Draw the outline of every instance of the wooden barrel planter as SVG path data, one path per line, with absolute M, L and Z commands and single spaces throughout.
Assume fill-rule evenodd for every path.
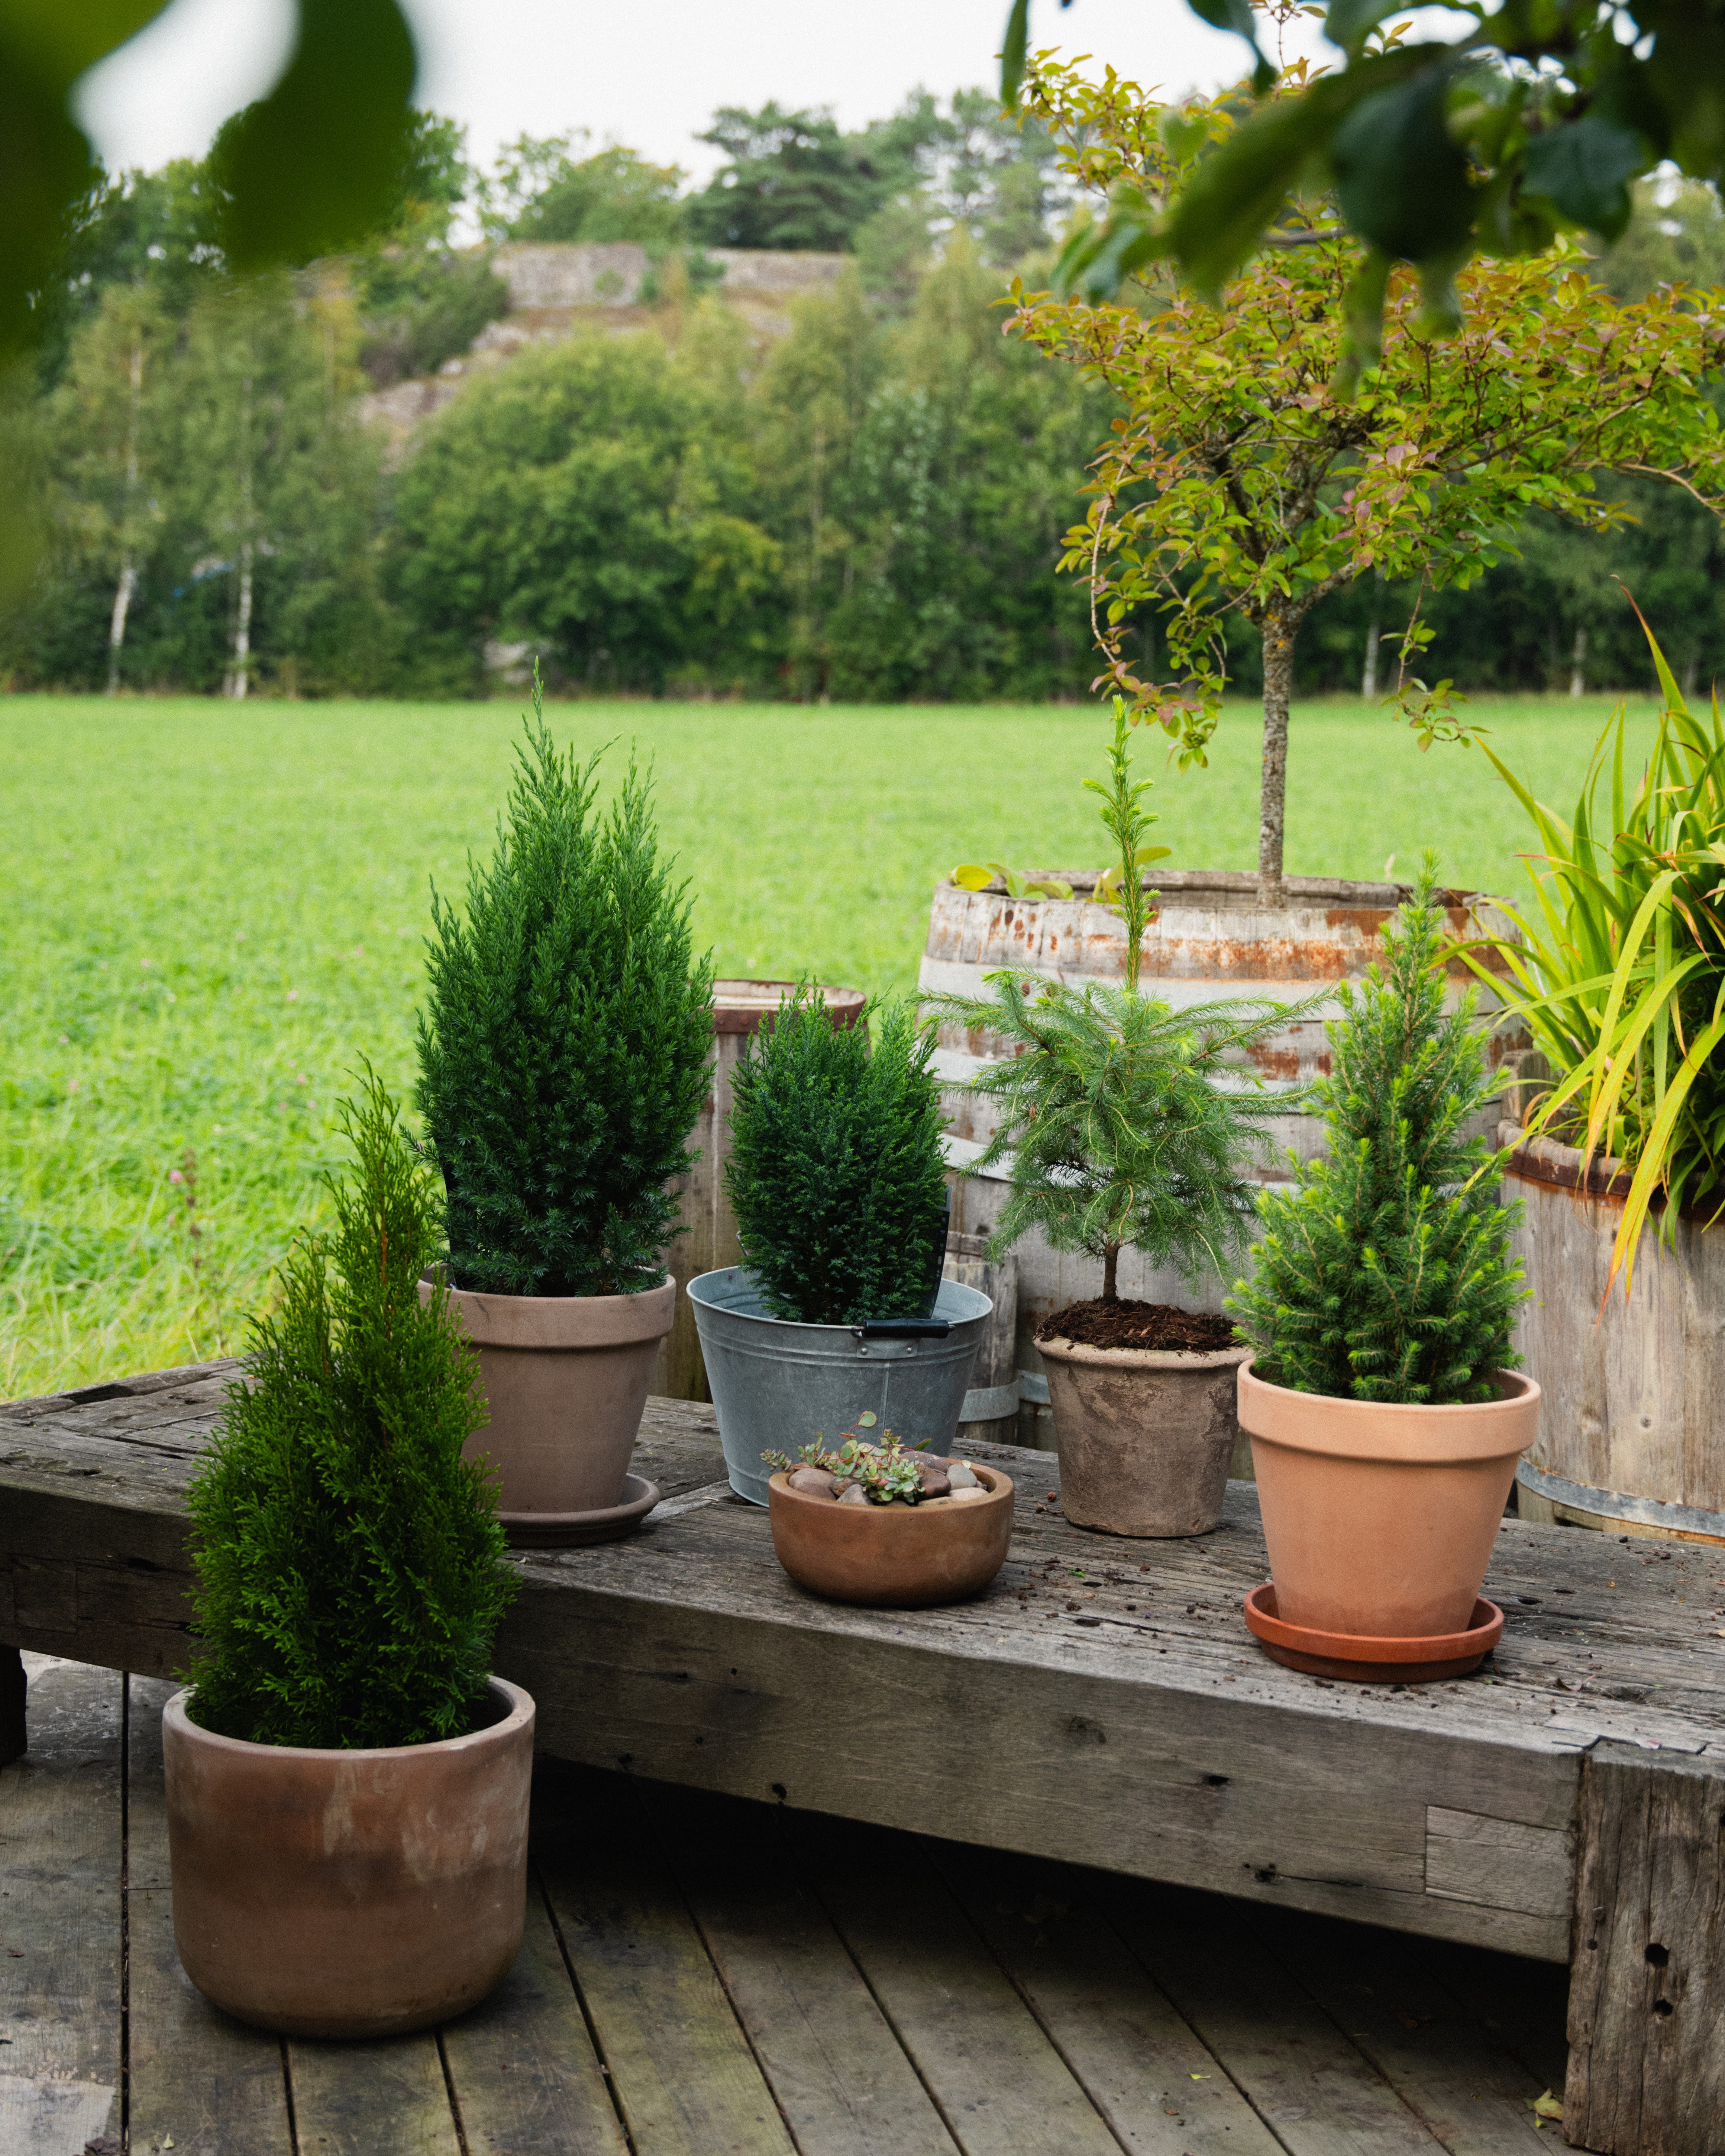
M 1181 1006 L 1235 997 L 1298 1001 L 1325 984 L 1360 979 L 1383 957 L 1382 929 L 1411 890 L 1406 885 L 1290 877 L 1286 908 L 1270 913 L 1258 908 L 1256 877 L 1245 872 L 1172 871 L 1153 878 L 1161 903 L 1143 942 L 1141 990 Z M 974 892 L 947 882 L 937 886 L 918 983 L 924 992 L 983 995 L 985 975 L 1005 968 L 1071 983 L 1124 978 L 1125 937 L 1117 916 L 1091 901 L 1098 870 L 1040 870 L 1072 886 L 1071 900 L 1013 900 L 999 883 Z M 1045 1383 L 1033 1334 L 1053 1311 L 1101 1293 L 1101 1266 L 1083 1257 L 1055 1252 L 1033 1231 L 1017 1244 L 1019 1361 L 1026 1407 L 1033 1406 Z M 986 1105 L 961 1090 L 963 1081 L 1003 1051 L 998 1038 L 942 1027 L 937 1062 L 947 1083 L 948 1155 L 955 1167 L 976 1158 L 993 1131 Z M 1341 1013 L 1332 1000 L 1307 1018 L 1285 1024 L 1258 1053 L 1258 1070 L 1274 1087 L 1291 1091 L 1329 1070 L 1324 1024 Z M 1211 1277 L 1196 1296 L 1173 1273 L 1150 1269 L 1135 1251 L 1121 1254 L 1117 1291 L 1126 1296 L 1218 1312 L 1229 1284 Z M 1005 1180 L 954 1178 L 953 1232 L 987 1237 L 1005 1199 Z M 1272 1125 L 1273 1154 L 1260 1172 L 1267 1182 L 1282 1178 L 1288 1149 L 1302 1159 L 1322 1152 L 1323 1130 L 1319 1116 L 1292 1109 Z M 1511 924 L 1486 898 L 1454 891 L 1445 894 L 1451 927 L 1458 936 L 1509 933 Z M 1492 1036 L 1493 1059 L 1513 1059 L 1527 1048 L 1525 1034 L 1504 1029 Z M 1458 960 L 1450 968 L 1450 998 L 1458 1002 L 1472 978 Z
M 1519 1144 L 1519 1128 L 1505 1123 L 1500 1142 L 1515 1145 L 1504 1196 L 1522 1200 L 1526 1214 L 1515 1240 L 1533 1294 L 1518 1323 L 1516 1344 L 1545 1395 L 1539 1436 L 1518 1467 L 1517 1509 L 1524 1519 L 1559 1521 L 1622 1534 L 1725 1543 L 1725 1221 L 1709 1229 L 1698 1219 L 1680 1218 L 1668 1247 L 1651 1219 L 1636 1256 L 1632 1291 L 1625 1300 L 1620 1278 L 1606 1295 L 1612 1251 L 1630 1179 L 1616 1161 L 1595 1159 L 1584 1188 L 1579 1150 L 1544 1139 Z
M 721 978 L 714 983 L 712 1086 L 690 1142 L 701 1155 L 693 1169 L 674 1185 L 679 1198 L 680 1218 L 686 1230 L 670 1244 L 667 1267 L 679 1290 L 674 1324 L 655 1363 L 649 1392 L 664 1397 L 704 1401 L 711 1398 L 686 1286 L 699 1274 L 742 1263 L 742 1252 L 723 1171 L 729 1152 L 732 1077 L 749 1038 L 773 1019 L 783 998 L 794 991 L 795 983 Z M 856 1024 L 861 1019 L 867 998 L 859 990 L 822 987 L 835 1029 Z

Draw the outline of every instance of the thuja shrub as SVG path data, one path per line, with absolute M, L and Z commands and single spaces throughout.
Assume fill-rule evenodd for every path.
M 417 1284 L 439 1241 L 435 1198 L 403 1136 L 395 1105 L 373 1077 L 341 1116 L 356 1158 L 346 1180 L 331 1180 L 335 1229 L 297 1241 L 279 1283 L 279 1306 L 254 1321 L 244 1377 L 228 1395 L 218 1433 L 189 1491 L 196 1574 L 193 1719 L 215 1733 L 253 1743 L 328 1748 L 408 1745 L 465 1732 L 484 1692 L 496 1623 L 516 1590 L 489 1469 L 462 1457 L 464 1443 L 486 1419 L 474 1353 L 441 1296 L 422 1306 Z
M 931 1067 L 932 1036 L 919 1031 L 909 1008 L 870 1009 L 856 1025 L 834 1029 L 819 988 L 804 985 L 762 1029 L 735 1072 L 727 1180 L 745 1260 L 757 1275 L 768 1312 L 798 1322 L 839 1324 L 926 1314 L 933 1290 L 946 1209 L 938 1082 Z M 868 1028 L 876 1020 L 872 1053 Z
M 465 914 L 434 893 L 429 995 L 418 1031 L 424 1144 L 444 1177 L 451 1279 L 459 1289 L 530 1297 L 634 1294 L 660 1284 L 678 1207 L 665 1186 L 695 1162 L 686 1143 L 710 1085 L 711 959 L 693 957 L 687 888 L 658 850 L 649 783 L 633 764 L 608 813 L 596 808 L 596 757 L 583 767 L 556 749 L 545 727 L 536 672 L 533 714 L 491 860 L 470 867 Z
M 1341 984 L 1344 1017 L 1327 1027 L 1332 1070 L 1317 1091 L 1327 1112 L 1327 1157 L 1297 1166 L 1296 1189 L 1260 1198 L 1262 1240 L 1253 1247 L 1254 1270 L 1224 1306 L 1255 1349 L 1255 1372 L 1268 1382 L 1305 1392 L 1386 1403 L 1449 1404 L 1497 1398 L 1494 1373 L 1520 1361 L 1509 1345 L 1514 1315 L 1525 1294 L 1508 1246 L 1520 1210 L 1497 1203 L 1504 1157 L 1465 1132 L 1499 1091 L 1472 1025 L 1473 992 L 1456 1012 L 1444 1011 L 1442 916 L 1434 901 L 1435 865 L 1429 855 L 1411 900 L 1384 933 L 1387 968 L 1373 968 L 1364 985 Z

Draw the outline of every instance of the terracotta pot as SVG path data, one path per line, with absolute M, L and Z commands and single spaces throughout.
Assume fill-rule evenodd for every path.
M 1485 1404 L 1435 1407 L 1374 1404 L 1296 1392 L 1259 1381 L 1248 1362 L 1238 1372 L 1240 1421 L 1250 1436 L 1278 1614 L 1286 1623 L 1321 1631 L 1407 1640 L 1468 1630 L 1519 1457 L 1538 1435 L 1540 1388 L 1522 1373 L 1499 1372 L 1502 1398 Z
M 1251 1352 L 1243 1346 L 1204 1353 L 1106 1348 L 1055 1338 L 1037 1341 L 1049 1383 L 1065 1516 L 1075 1525 L 1124 1536 L 1153 1537 L 1192 1536 L 1211 1532 L 1219 1522 L 1231 1454 L 1238 1435 L 1235 1373 Z
M 916 1505 L 853 1506 L 791 1490 L 783 1471 L 768 1478 L 768 1507 L 775 1552 L 790 1578 L 812 1592 L 836 1601 L 879 1607 L 918 1609 L 957 1602 L 979 1593 L 999 1573 L 1009 1549 L 1014 1516 L 1014 1485 L 1004 1472 L 973 1464 L 973 1471 L 990 1494 L 983 1499 L 958 1503 L 938 1499 Z
M 639 1295 L 583 1297 L 520 1297 L 447 1290 L 459 1320 L 476 1346 L 490 1419 L 464 1448 L 467 1457 L 489 1457 L 500 1476 L 499 1511 L 505 1516 L 579 1514 L 614 1507 L 619 1502 L 659 1346 L 671 1327 L 677 1291 L 670 1280 Z M 433 1292 L 429 1280 L 421 1280 L 422 1301 Z
M 217 1736 L 189 1719 L 183 1690 L 166 1704 L 163 1727 L 175 1938 L 185 1973 L 211 2002 L 240 2020 L 293 2035 L 356 2038 L 382 2037 L 442 2022 L 485 1998 L 513 1965 L 523 1933 L 535 1704 L 520 1688 L 494 1677 L 489 1686 L 490 1724 L 465 1736 L 416 1746 L 372 1749 L 311 1749 L 254 1744 Z

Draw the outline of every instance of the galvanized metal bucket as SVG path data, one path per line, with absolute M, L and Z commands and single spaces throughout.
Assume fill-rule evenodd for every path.
M 701 1275 L 687 1285 L 732 1489 L 753 1503 L 766 1506 L 769 1470 L 760 1455 L 768 1449 L 795 1456 L 819 1432 L 831 1440 L 856 1428 L 859 1416 L 872 1412 L 877 1431 L 890 1429 L 909 1445 L 925 1441 L 935 1453 L 949 1452 L 993 1305 L 980 1291 L 942 1280 L 932 1316 L 947 1328 L 937 1337 L 889 1334 L 876 1327 L 798 1324 L 769 1317 L 753 1274 L 734 1266 Z

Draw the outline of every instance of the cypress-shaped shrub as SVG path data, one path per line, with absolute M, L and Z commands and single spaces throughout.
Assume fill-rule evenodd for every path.
M 429 995 L 418 1030 L 424 1147 L 444 1175 L 451 1281 L 459 1289 L 529 1297 L 636 1293 L 659 1285 L 678 1206 L 665 1185 L 694 1163 L 686 1143 L 710 1086 L 711 961 L 693 957 L 687 888 L 658 851 L 649 784 L 633 763 L 608 814 L 597 810 L 596 757 L 583 767 L 557 752 L 545 728 L 536 670 L 533 712 L 491 860 L 470 865 L 465 916 L 434 893 Z
M 1442 916 L 1433 899 L 1436 868 L 1428 855 L 1413 897 L 1384 934 L 1388 971 L 1373 968 L 1363 986 L 1341 985 L 1344 1016 L 1327 1027 L 1333 1067 L 1318 1091 L 1326 1109 L 1328 1157 L 1297 1166 L 1295 1191 L 1263 1194 L 1251 1280 L 1239 1281 L 1226 1306 L 1255 1349 L 1255 1374 L 1293 1390 L 1371 1401 L 1441 1405 L 1496 1399 L 1493 1372 L 1517 1363 L 1510 1343 L 1514 1313 L 1525 1296 L 1507 1245 L 1520 1209 L 1501 1207 L 1497 1192 L 1507 1156 L 1461 1134 L 1499 1091 L 1472 1025 L 1474 993 L 1453 1014 L 1444 1013 Z
M 434 1194 L 402 1134 L 394 1103 L 373 1076 L 341 1118 L 357 1158 L 349 1179 L 332 1182 L 334 1232 L 298 1240 L 280 1282 L 280 1308 L 254 1321 L 244 1378 L 229 1394 L 219 1431 L 189 1491 L 197 1578 L 193 1719 L 216 1733 L 254 1743 L 327 1748 L 408 1745 L 465 1732 L 484 1691 L 496 1624 L 515 1589 L 489 1470 L 462 1458 L 462 1445 L 486 1418 L 474 1353 L 441 1296 L 422 1306 L 416 1286 L 439 1241 Z
M 835 1030 L 819 988 L 804 985 L 762 1029 L 735 1072 L 727 1180 L 745 1260 L 757 1275 L 770 1315 L 803 1323 L 845 1324 L 926 1314 L 935 1280 L 946 1208 L 939 1084 L 931 1067 L 932 1035 L 920 1032 L 909 1008 L 867 1009 L 856 1025 Z M 878 1018 L 871 1054 L 868 1027 Z

